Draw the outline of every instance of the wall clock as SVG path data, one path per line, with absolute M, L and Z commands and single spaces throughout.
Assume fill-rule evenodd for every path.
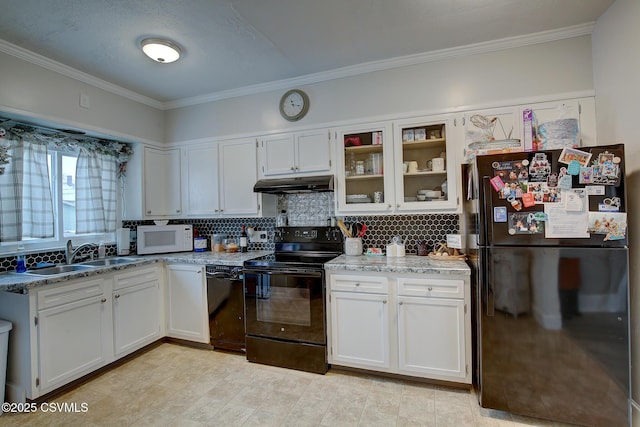
M 280 106 L 279 106 L 281 115 L 288 121 L 296 121 L 301 119 L 307 114 L 309 107 L 309 96 L 303 91 L 298 89 L 294 89 L 286 92 L 282 97 L 280 101 Z

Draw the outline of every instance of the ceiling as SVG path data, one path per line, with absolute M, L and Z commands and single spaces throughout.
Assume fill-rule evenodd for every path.
M 0 39 L 157 102 L 168 103 L 216 94 L 232 93 L 240 88 L 252 88 L 258 91 L 261 85 L 291 80 L 291 84 L 301 82 L 300 78 L 352 67 L 356 72 L 362 65 L 473 44 L 594 22 L 615 0 L 135 0 L 21 0 L 13 2 L 0 13 Z M 138 46 L 145 37 L 167 37 L 183 47 L 183 57 L 173 64 L 159 64 L 145 57 Z

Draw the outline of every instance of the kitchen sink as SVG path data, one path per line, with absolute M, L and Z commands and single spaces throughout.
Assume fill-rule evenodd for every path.
M 83 266 L 97 267 L 104 266 L 108 266 L 129 263 L 134 262 L 138 260 L 137 258 L 121 257 L 114 257 L 112 258 L 107 258 L 84 262 L 78 265 Z
M 60 274 L 72 272 L 77 271 L 84 271 L 89 270 L 93 268 L 93 266 L 73 264 L 71 265 L 60 265 L 38 269 L 29 270 L 25 273 L 35 275 L 47 276 Z

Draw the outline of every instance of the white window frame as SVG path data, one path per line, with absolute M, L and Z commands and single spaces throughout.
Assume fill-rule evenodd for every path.
M 63 178 L 62 169 L 62 155 L 69 152 L 49 149 L 49 154 L 51 157 L 51 169 L 50 174 L 52 181 L 52 197 L 54 205 L 54 216 L 55 220 L 54 229 L 54 237 L 45 239 L 41 239 L 25 240 L 21 242 L 0 242 L 0 254 L 5 256 L 15 254 L 19 245 L 24 246 L 26 253 L 65 249 L 66 243 L 70 238 L 64 236 L 64 221 L 60 214 L 63 208 L 62 191 L 62 182 Z M 115 244 L 115 233 L 86 234 L 71 237 L 73 247 L 86 243 L 94 243 L 97 245 L 101 240 L 106 244 Z M 117 216 L 116 223 L 121 223 L 122 219 L 122 186 L 118 184 L 116 197 L 117 201 Z

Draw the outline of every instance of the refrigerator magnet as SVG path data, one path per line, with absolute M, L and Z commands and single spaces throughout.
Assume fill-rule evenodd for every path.
M 551 172 L 551 164 L 547 157 L 546 153 L 535 153 L 535 154 L 529 165 L 529 182 L 546 182 L 548 177 Z
M 513 196 L 509 196 L 507 199 L 507 200 L 516 211 L 520 211 L 522 208 L 522 203 L 517 199 Z
M 587 166 L 592 156 L 591 153 L 576 149 L 572 148 L 563 148 L 563 149 L 558 160 L 560 163 L 570 164 L 574 161 L 578 162 L 579 166 Z
M 588 232 L 595 234 L 605 234 L 604 241 L 613 240 L 623 240 L 626 236 L 627 220 L 626 213 L 611 213 L 589 212 L 589 221 Z
M 561 176 L 558 181 L 558 188 L 562 189 L 563 190 L 568 190 L 572 188 L 572 179 L 571 175 L 567 174 L 562 176 Z
M 592 182 L 591 179 L 593 172 L 593 168 L 591 167 L 582 167 L 581 169 L 580 167 L 579 179 L 579 183 L 582 184 L 589 184 Z
M 494 207 L 494 222 L 497 223 L 506 223 L 507 221 L 507 208 L 502 206 L 500 207 Z
M 568 165 L 567 169 L 569 174 L 575 176 L 575 175 L 579 175 L 581 166 L 583 166 L 576 160 L 572 160 Z
M 527 208 L 531 207 L 535 205 L 535 202 L 534 197 L 532 193 L 523 193 L 522 196 L 522 202 L 524 207 Z
M 494 176 L 494 177 L 490 179 L 490 182 L 495 191 L 499 192 L 500 191 L 506 186 L 500 177 L 501 176 Z

